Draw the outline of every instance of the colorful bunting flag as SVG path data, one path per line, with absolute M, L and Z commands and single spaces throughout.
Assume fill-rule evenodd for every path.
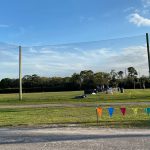
M 124 116 L 126 112 L 126 108 L 124 107 L 120 108 L 121 111 L 123 116 Z
M 102 117 L 103 109 L 102 107 L 97 107 L 96 110 L 97 114 L 97 118 L 98 116 Z M 109 107 L 108 110 L 109 116 L 112 117 L 115 110 L 113 107 Z M 126 108 L 125 107 L 121 107 L 120 110 L 123 116 L 125 116 L 126 112 Z M 137 116 L 138 110 L 138 108 L 131 108 L 135 116 L 136 114 Z M 146 108 L 144 109 L 145 113 L 147 113 L 149 116 L 150 114 L 150 108 Z
M 102 109 L 103 108 L 99 107 L 97 109 L 97 113 L 101 118 L 102 116 Z
M 132 108 L 134 115 L 137 115 L 138 109 L 139 108 Z
M 108 111 L 111 118 L 114 112 L 114 108 L 113 107 L 109 107 L 111 108 L 108 108 Z
M 145 112 L 149 115 L 150 115 L 150 108 L 145 108 Z

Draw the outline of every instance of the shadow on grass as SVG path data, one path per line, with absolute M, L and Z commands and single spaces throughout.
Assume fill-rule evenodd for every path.
M 3 108 L 1 110 L 0 108 L 0 113 L 1 113 L 5 112 L 3 113 L 12 112 L 21 112 L 23 111 L 18 109 L 14 109 L 6 108 L 7 109 Z

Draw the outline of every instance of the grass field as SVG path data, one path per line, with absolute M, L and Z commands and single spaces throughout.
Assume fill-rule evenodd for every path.
M 87 98 L 83 99 L 74 99 L 74 97 L 79 95 L 83 94 L 83 91 L 65 92 L 56 92 L 38 93 L 27 93 L 23 94 L 23 99 L 22 101 L 18 101 L 19 96 L 17 95 L 19 94 L 1 94 L 0 97 L 0 105 L 10 105 L 29 104 L 41 104 L 60 103 L 68 103 L 72 104 L 79 103 L 87 103 L 98 104 L 98 106 L 101 102 L 105 103 L 116 102 L 150 102 L 150 90 L 148 89 L 146 90 L 125 90 L 125 93 L 114 93 L 114 95 L 102 93 L 100 93 L 96 95 L 89 95 Z
M 0 94 L 0 126 L 17 126 L 21 125 L 28 126 L 49 125 L 54 124 L 76 124 L 84 126 L 91 126 L 114 127 L 139 127 L 144 128 L 142 127 L 150 128 L 150 117 L 144 112 L 144 108 L 150 107 L 150 104 L 144 104 L 138 105 L 138 102 L 150 102 L 150 90 L 125 90 L 125 93 L 114 93 L 114 95 L 105 94 L 100 93 L 96 95 L 91 95 L 84 99 L 74 99 L 74 97 L 83 93 L 82 91 L 70 92 L 59 92 L 41 93 L 37 93 L 23 94 L 23 101 L 18 101 L 18 94 Z M 103 115 L 98 124 L 97 125 L 97 121 L 95 107 L 91 105 L 87 107 L 83 106 L 78 107 L 74 106 L 71 107 L 67 106 L 57 107 L 53 107 L 29 108 L 14 108 L 12 106 L 21 105 L 29 105 L 52 104 L 92 104 L 99 105 L 102 103 L 106 103 L 106 105 L 103 105 Z M 111 118 L 108 113 L 107 108 L 111 106 L 110 104 L 107 105 L 107 103 L 113 103 L 115 110 L 113 117 Z M 123 117 L 121 113 L 119 108 L 124 105 L 127 109 L 127 114 Z M 138 108 L 138 114 L 136 115 L 134 114 L 132 108 Z M 137 102 L 137 104 L 131 105 L 126 105 L 125 102 Z M 116 102 L 120 102 L 124 103 L 119 106 L 115 104 Z M 11 106 L 12 108 L 5 108 L 5 106 Z

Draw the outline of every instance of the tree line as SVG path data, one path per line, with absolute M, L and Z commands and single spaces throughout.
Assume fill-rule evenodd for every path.
M 112 69 L 110 73 L 102 72 L 97 72 L 95 73 L 91 70 L 84 70 L 79 73 L 75 73 L 70 77 L 41 77 L 35 74 L 31 75 L 25 75 L 22 79 L 23 88 L 23 92 L 39 92 L 60 91 L 71 91 L 80 90 L 91 89 L 95 89 L 102 86 L 113 87 L 119 87 L 131 89 L 140 88 L 150 88 L 150 81 L 149 77 L 144 76 L 140 77 L 138 77 L 138 73 L 134 67 L 128 67 L 126 75 L 123 71 L 115 72 L 117 71 L 113 70 Z M 19 91 L 19 79 L 15 79 L 5 78 L 0 81 L 0 93 L 14 93 Z

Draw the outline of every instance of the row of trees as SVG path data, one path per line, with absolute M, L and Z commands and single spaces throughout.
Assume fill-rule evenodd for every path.
M 95 73 L 91 70 L 86 70 L 82 71 L 78 74 L 79 73 L 75 73 L 70 77 L 41 77 L 35 74 L 33 75 L 25 75 L 22 80 L 23 82 L 23 91 L 26 92 L 30 92 L 51 91 L 56 91 L 77 90 L 92 89 L 98 87 L 100 87 L 104 85 L 107 86 L 116 87 L 120 86 L 124 88 L 149 88 L 150 86 L 150 81 L 148 77 L 143 76 L 139 78 L 138 79 L 138 74 L 135 68 L 134 67 L 130 67 L 126 70 L 128 71 L 126 76 L 125 76 L 123 71 L 115 72 L 116 71 L 112 69 L 110 73 L 102 72 L 97 72 Z M 18 92 L 19 84 L 19 79 L 15 79 L 5 78 L 0 81 L 0 91 L 1 93 L 12 92 Z

